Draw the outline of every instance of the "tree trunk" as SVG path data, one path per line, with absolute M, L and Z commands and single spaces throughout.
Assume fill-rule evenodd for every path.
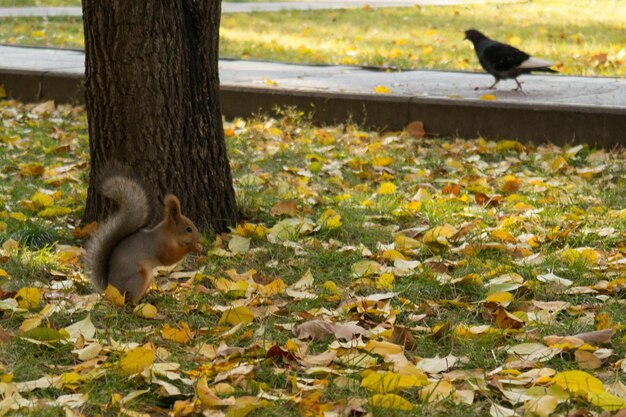
M 221 8 L 220 0 L 146 1 L 122 0 L 83 0 L 83 12 L 86 60 L 86 101 L 89 126 L 91 167 L 84 221 L 101 220 L 109 206 L 96 190 L 101 174 L 114 163 L 125 166 L 145 184 L 153 204 L 152 223 L 160 218 L 163 196 L 171 192 L 179 197 L 184 213 L 202 229 L 211 226 L 216 231 L 223 231 L 236 222 L 238 214 L 225 146 L 219 98 L 218 53 L 219 28 Z

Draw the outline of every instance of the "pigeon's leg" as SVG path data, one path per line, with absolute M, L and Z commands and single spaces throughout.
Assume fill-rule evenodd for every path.
M 524 82 L 521 82 L 516 79 L 513 80 L 517 83 L 517 87 L 512 91 L 522 91 L 522 83 Z
M 495 89 L 495 86 L 499 83 L 500 79 L 496 79 L 496 80 L 491 86 L 487 87 L 475 87 L 474 90 L 487 89 Z

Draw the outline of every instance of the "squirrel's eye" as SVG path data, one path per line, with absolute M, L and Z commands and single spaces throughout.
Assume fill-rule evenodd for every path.
M 192 229 L 189 225 L 186 229 L 187 232 L 191 233 L 192 231 Z

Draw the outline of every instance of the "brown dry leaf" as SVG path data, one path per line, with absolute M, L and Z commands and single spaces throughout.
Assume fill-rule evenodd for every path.
M 590 370 L 597 369 L 602 365 L 602 361 L 591 352 L 579 349 L 575 351 L 575 359 L 581 369 Z
M 48 114 L 54 111 L 55 109 L 55 101 L 51 100 L 39 104 L 32 109 L 31 112 L 37 115 L 41 115 Z
M 337 352 L 334 350 L 327 350 L 326 352 L 316 355 L 307 355 L 298 360 L 299 363 L 308 368 L 312 367 L 325 366 L 330 365 L 337 355 Z
M 403 346 L 408 350 L 412 350 L 416 346 L 416 342 L 410 331 L 407 327 L 395 325 L 393 331 L 391 338 L 391 342 L 399 344 Z
M 5 331 L 0 325 L 0 344 L 7 343 L 11 341 L 13 336 Z
M 458 184 L 454 184 L 450 183 L 443 186 L 441 192 L 443 195 L 450 194 L 455 196 L 459 196 L 461 193 L 461 188 Z
M 502 190 L 502 191 L 511 193 L 514 192 L 518 191 L 522 184 L 522 180 L 518 178 L 511 178 L 503 185 Z
M 323 340 L 328 338 L 333 335 L 335 330 L 335 326 L 331 323 L 327 322 L 323 320 L 312 320 L 300 324 L 294 327 L 293 330 L 294 335 L 299 339 Z
M 277 203 L 271 208 L 270 213 L 273 216 L 279 216 L 284 215 L 292 217 L 298 214 L 297 204 L 297 200 L 285 200 Z
M 343 324 L 334 324 L 334 335 L 338 340 L 343 339 L 349 341 L 354 339 L 360 335 L 367 335 L 367 330 L 355 323 L 345 323 Z
M 615 333 L 615 329 L 611 328 L 612 329 L 606 329 L 589 332 L 582 333 L 572 336 L 592 345 L 596 346 L 602 344 L 610 343 L 612 337 Z
M 550 336 L 544 336 L 544 342 L 549 346 L 554 346 L 556 345 L 561 347 L 566 346 L 571 349 L 573 348 L 577 348 L 581 346 L 585 343 L 583 340 L 578 338 L 574 336 L 556 336 L 552 335 Z
M 75 228 L 72 232 L 72 236 L 75 238 L 85 238 L 89 236 L 93 233 L 97 227 L 97 222 L 94 221 L 86 225 L 81 228 Z
M 416 139 L 419 139 L 424 137 L 426 132 L 425 131 L 423 122 L 419 121 L 413 121 L 407 125 L 405 129 L 410 136 Z
M 475 193 L 475 199 L 476 203 L 482 206 L 495 207 L 497 207 L 500 203 L 502 199 L 502 197 L 498 195 L 490 196 L 480 192 Z

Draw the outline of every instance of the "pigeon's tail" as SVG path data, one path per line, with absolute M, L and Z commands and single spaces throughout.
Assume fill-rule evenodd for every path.
M 520 69 L 531 71 L 558 72 L 549 68 L 551 66 L 555 63 L 543 59 L 537 58 L 531 56 L 520 64 L 518 67 Z
M 551 67 L 554 63 L 555 62 L 546 61 L 545 59 L 537 58 L 533 57 L 535 56 L 531 56 L 519 65 L 518 68 L 527 69 L 535 69 Z
M 558 71 L 552 69 L 547 67 L 543 67 L 545 68 L 533 68 L 532 70 L 533 72 L 538 71 L 543 72 L 554 73 L 558 73 Z

